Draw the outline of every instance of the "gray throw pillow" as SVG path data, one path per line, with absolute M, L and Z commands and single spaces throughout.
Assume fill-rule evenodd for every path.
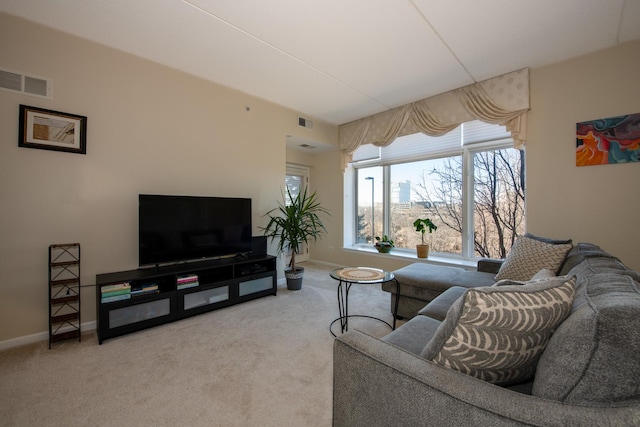
M 509 252 L 504 262 L 495 277 L 496 281 L 504 279 L 523 281 L 529 281 L 540 269 L 549 269 L 556 272 L 560 269 L 568 251 L 572 248 L 572 244 L 553 244 L 544 242 L 524 236 L 519 236 Z
M 561 276 L 542 280 L 523 285 L 492 287 L 481 287 L 467 290 L 451 307 L 436 333 L 421 352 L 422 357 L 443 366 L 486 381 L 502 385 L 512 384 L 530 379 L 534 374 L 538 360 L 543 352 L 553 332 L 570 313 L 575 291 L 575 276 Z

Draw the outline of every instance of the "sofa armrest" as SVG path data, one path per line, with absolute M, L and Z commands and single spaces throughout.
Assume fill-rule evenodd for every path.
M 334 340 L 334 357 L 333 426 L 368 426 L 481 425 L 502 426 L 525 425 L 553 426 L 584 425 L 632 425 L 640 418 L 639 406 L 610 408 L 577 407 L 546 400 L 505 389 L 439 366 L 408 352 L 358 331 L 353 330 Z
M 477 266 L 477 271 L 482 272 L 497 274 L 497 273 L 501 266 L 504 261 L 503 259 L 482 258 L 478 261 Z

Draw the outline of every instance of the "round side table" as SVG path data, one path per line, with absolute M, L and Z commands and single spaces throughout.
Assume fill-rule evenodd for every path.
M 348 331 L 348 319 L 351 317 L 370 318 L 386 324 L 395 331 L 399 296 L 400 298 L 400 285 L 392 272 L 386 271 L 381 269 L 366 267 L 344 267 L 332 271 L 330 275 L 333 279 L 338 280 L 337 294 L 339 313 L 339 317 L 332 321 L 329 327 L 331 333 L 335 338 L 336 334 L 331 329 L 336 322 L 340 322 L 341 329 L 341 333 Z M 393 325 L 379 318 L 367 315 L 351 314 L 348 313 L 348 302 L 349 290 L 354 283 L 359 284 L 381 284 L 390 281 L 395 281 L 396 285 L 396 298 L 393 315 Z

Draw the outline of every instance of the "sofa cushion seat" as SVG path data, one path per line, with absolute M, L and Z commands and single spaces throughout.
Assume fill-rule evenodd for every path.
M 489 286 L 495 282 L 494 278 L 495 274 L 476 271 L 469 271 L 461 268 L 420 263 L 414 263 L 394 271 L 395 278 L 400 282 L 401 287 L 400 292 L 402 297 L 409 297 L 418 299 L 429 302 L 448 289 L 453 286 L 459 286 L 467 288 Z M 383 289 L 389 292 L 395 292 L 395 284 L 392 282 L 383 283 Z
M 440 321 L 424 316 L 417 316 L 412 319 L 401 327 L 382 338 L 382 341 L 399 347 L 418 356 L 428 341 L 434 336 L 441 323 Z
M 450 307 L 463 295 L 467 288 L 458 286 L 455 286 L 448 289 L 433 300 L 417 313 L 420 315 L 427 316 L 440 321 L 444 320 Z

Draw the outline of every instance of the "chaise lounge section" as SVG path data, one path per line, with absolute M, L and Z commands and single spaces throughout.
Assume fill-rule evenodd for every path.
M 397 315 L 401 318 L 409 319 L 414 317 L 429 303 L 452 287 L 473 288 L 493 285 L 496 281 L 495 278 L 503 264 L 503 259 L 489 259 L 485 258 L 478 261 L 476 270 L 469 270 L 461 268 L 421 263 L 414 263 L 393 272 L 400 285 L 400 291 L 401 297 L 398 303 Z M 539 242 L 544 245 L 552 245 L 569 250 L 572 243 L 572 239 L 566 240 L 551 239 L 534 235 L 530 233 L 525 233 L 524 238 Z M 396 296 L 396 287 L 394 283 L 388 282 L 382 285 L 384 291 L 391 293 L 391 312 L 394 312 Z M 559 271 L 560 264 L 556 267 Z
M 493 286 L 447 288 L 458 294 L 445 313 L 444 320 L 431 317 L 428 313 L 442 313 L 443 302 L 435 308 L 428 303 L 421 313 L 382 339 L 377 339 L 354 329 L 336 339 L 334 345 L 334 426 L 426 426 L 470 425 L 487 426 L 534 425 L 539 426 L 640 426 L 640 274 L 628 268 L 618 259 L 591 243 L 578 243 L 565 257 L 557 276 L 548 270 L 537 279 L 525 281 L 504 280 Z M 439 359 L 446 346 L 445 340 L 455 336 L 452 332 L 462 324 L 465 314 L 473 312 L 473 300 L 496 296 L 542 295 L 546 298 L 550 292 L 563 298 L 541 318 L 554 318 L 555 323 L 549 323 L 548 339 L 543 340 L 540 354 L 532 359 L 533 365 L 517 370 L 517 381 L 499 381 L 507 377 L 478 378 L 477 373 L 462 370 Z M 567 311 L 561 315 L 556 309 L 563 306 Z
M 502 262 L 501 260 L 482 259 L 478 262 L 477 271 L 467 270 L 462 268 L 442 266 L 420 263 L 414 263 L 393 272 L 400 285 L 401 298 L 398 302 L 397 316 L 401 318 L 409 319 L 415 317 L 424 306 L 452 287 L 472 288 L 492 285 L 496 282 L 494 278 Z M 383 290 L 391 293 L 391 311 L 393 312 L 397 296 L 395 282 L 387 282 L 382 285 Z

